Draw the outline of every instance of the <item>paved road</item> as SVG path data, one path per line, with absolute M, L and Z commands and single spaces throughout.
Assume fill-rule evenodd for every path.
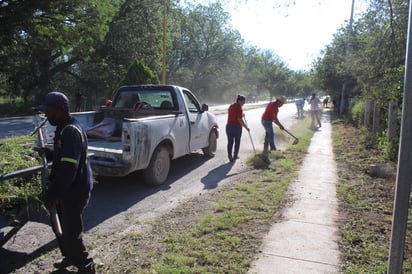
M 31 133 L 34 127 L 32 121 L 32 116 L 22 116 L 22 117 L 0 118 L 0 140 L 4 138 L 15 136 L 17 136 Z
M 34 127 L 32 121 L 32 116 L 23 116 L 19 117 L 0 118 L 0 140 L 4 138 L 15 136 L 23 135 L 25 134 L 29 134 L 33 131 Z M 279 116 L 281 120 L 283 115 L 283 117 L 291 117 L 292 113 L 296 111 L 294 108 L 294 104 L 288 104 L 283 107 L 282 106 Z M 217 114 L 222 113 L 226 114 L 226 112 L 228 105 L 222 105 L 220 106 L 214 106 L 210 107 L 210 111 Z M 252 104 L 246 104 L 246 108 L 251 106 L 255 107 L 258 105 L 264 105 L 264 103 L 260 103 Z M 224 130 L 224 126 L 220 128 Z

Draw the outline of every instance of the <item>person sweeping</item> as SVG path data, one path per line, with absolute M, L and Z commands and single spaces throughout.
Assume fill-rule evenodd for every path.
M 228 158 L 231 163 L 235 160 L 238 159 L 238 155 L 240 147 L 240 143 L 242 132 L 242 128 L 244 128 L 248 131 L 250 130 L 243 120 L 243 112 L 242 107 L 245 103 L 246 98 L 242 95 L 238 95 L 236 101 L 229 106 L 228 111 L 228 117 L 226 127 L 226 133 L 228 140 L 227 148 Z
M 276 150 L 273 125 L 272 126 L 272 122 L 274 123 L 282 130 L 284 129 L 283 125 L 279 121 L 277 116 L 280 108 L 286 102 L 286 98 L 283 96 L 281 96 L 268 103 L 262 116 L 261 122 L 265 130 L 264 148 L 263 151 L 264 154 L 268 154 L 270 148 L 271 152 L 272 151 Z

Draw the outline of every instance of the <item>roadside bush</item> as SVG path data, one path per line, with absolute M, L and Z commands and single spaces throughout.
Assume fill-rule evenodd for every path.
M 362 100 L 357 100 L 354 104 L 350 111 L 350 118 L 353 123 L 358 127 L 362 126 L 363 124 L 363 120 L 365 108 L 365 102 Z
M 361 133 L 358 137 L 361 142 L 362 142 L 364 147 L 367 149 L 377 148 L 379 146 L 380 134 L 381 133 L 375 133 L 363 126 L 358 127 Z
M 0 97 L 0 117 L 10 117 L 14 116 L 27 115 L 32 113 L 33 112 L 31 107 L 27 107 L 24 103 L 23 99 L 19 97 L 19 98 L 2 97 L 1 99 Z
M 6 181 L 0 181 L 0 215 L 6 216 L 8 218 L 15 218 L 34 204 L 38 204 L 41 191 L 41 186 L 40 177 L 37 173 L 23 177 L 14 178 Z M 1 139 L 0 152 L 0 174 L 7 174 L 22 169 L 39 165 L 39 162 L 33 149 L 34 143 L 34 136 L 23 136 L 19 137 Z
M 388 138 L 388 133 L 386 129 L 378 138 L 378 146 L 384 153 L 387 158 L 392 161 L 396 163 L 397 162 L 399 146 L 399 139 L 397 139 L 389 141 Z

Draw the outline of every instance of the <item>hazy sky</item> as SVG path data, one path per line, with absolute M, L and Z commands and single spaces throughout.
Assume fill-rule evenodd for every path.
M 352 0 L 219 0 L 222 5 L 231 15 L 233 28 L 238 30 L 247 43 L 262 49 L 271 49 L 287 63 L 290 69 L 297 70 L 306 70 L 310 68 L 312 61 L 318 57 L 322 49 L 333 40 L 333 34 L 347 22 L 349 22 L 351 10 Z M 367 0 L 355 0 L 355 7 L 354 11 L 355 17 L 366 9 L 369 1 Z M 187 2 L 206 5 L 217 0 L 181 0 Z
M 232 26 L 239 31 L 244 39 L 250 44 L 263 49 L 272 49 L 288 64 L 290 69 L 299 70 L 309 69 L 312 61 L 318 57 L 321 50 L 332 41 L 334 33 L 347 22 L 349 21 L 351 10 L 352 0 L 297 0 L 293 1 L 259 0 L 251 0 L 246 3 L 236 5 L 234 8 L 226 5 L 232 17 Z M 367 1 L 361 0 L 355 0 L 355 15 L 364 11 L 367 6 Z M 295 2 L 287 6 L 275 6 L 283 2 Z

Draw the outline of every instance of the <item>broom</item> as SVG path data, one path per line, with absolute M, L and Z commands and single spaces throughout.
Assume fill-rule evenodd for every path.
M 299 140 L 299 139 L 287 130 L 285 129 L 283 129 L 284 131 L 294 138 L 294 140 L 292 144 L 293 145 L 294 145 L 298 144 Z
M 270 163 L 270 161 L 267 155 L 263 154 L 257 155 L 256 151 L 252 138 L 250 131 L 250 129 L 248 132 L 250 140 L 251 143 L 254 151 L 255 156 L 254 157 L 258 159 L 263 161 L 266 164 L 264 165 L 269 165 Z M 246 120 L 245 115 L 243 115 L 243 119 L 246 126 L 247 126 L 247 124 Z

